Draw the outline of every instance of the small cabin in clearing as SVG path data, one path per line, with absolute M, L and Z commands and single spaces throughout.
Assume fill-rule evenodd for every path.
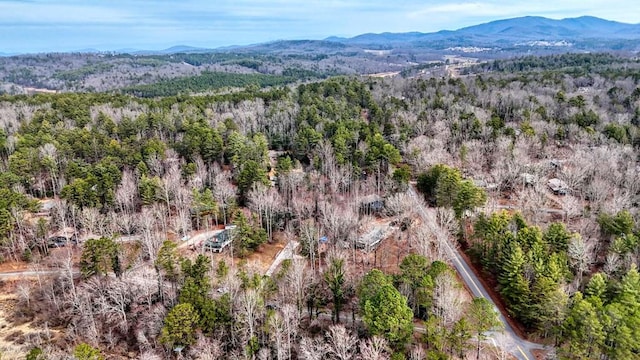
M 373 229 L 367 233 L 362 235 L 356 240 L 355 244 L 356 248 L 366 250 L 364 251 L 369 251 L 373 250 L 396 229 L 394 227 L 387 225 L 378 226 Z
M 225 229 L 217 232 L 208 238 L 203 242 L 203 250 L 209 250 L 215 252 L 223 252 L 224 248 L 231 244 L 232 240 L 232 230 L 236 227 L 233 225 L 229 225 L 225 227 Z
M 481 179 L 473 179 L 472 181 L 475 186 L 488 190 L 495 190 L 499 188 L 498 184 L 494 183 L 491 183 Z

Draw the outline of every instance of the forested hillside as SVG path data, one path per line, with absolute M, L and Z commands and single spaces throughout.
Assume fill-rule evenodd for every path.
M 249 84 L 264 85 L 276 85 L 299 80 L 320 79 L 330 76 L 394 71 L 406 67 L 407 61 L 431 57 L 430 53 L 414 55 L 403 53 L 383 57 L 370 54 L 362 50 L 335 45 L 327 49 L 311 45 L 307 50 L 303 43 L 289 42 L 281 50 L 274 44 L 276 55 L 250 49 L 238 50 L 234 52 L 188 53 L 164 54 L 89 53 L 62 53 L 23 55 L 8 57 L 0 57 L 0 94 L 21 94 L 37 92 L 89 92 L 120 91 L 145 96 L 164 96 L 182 93 L 199 93 L 245 86 Z
M 452 267 L 447 248 L 460 247 L 523 335 L 545 346 L 546 357 L 566 359 L 634 359 L 640 351 L 639 201 L 640 81 L 637 61 L 597 53 L 503 60 L 467 68 L 463 75 L 374 78 L 336 77 L 289 86 L 289 75 L 223 75 L 241 90 L 219 95 L 186 95 L 182 88 L 216 81 L 209 72 L 188 85 L 179 80 L 128 88 L 119 93 L 74 93 L 0 96 L 0 260 L 35 270 L 37 275 L 20 280 L 0 278 L 4 290 L 13 294 L 11 310 L 4 313 L 13 326 L 27 323 L 32 331 L 10 332 L 0 344 L 2 356 L 33 359 L 167 359 L 391 359 L 505 358 L 514 351 L 491 331 L 501 331 L 501 323 L 488 300 L 472 298 Z M 230 241 L 216 249 L 215 241 Z

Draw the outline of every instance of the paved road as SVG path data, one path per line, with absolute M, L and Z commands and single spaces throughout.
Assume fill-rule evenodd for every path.
M 471 291 L 474 297 L 482 297 L 490 301 L 498 313 L 504 328 L 504 332 L 491 332 L 490 337 L 518 359 L 531 360 L 535 359 L 530 350 L 539 349 L 544 349 L 543 345 L 538 344 L 527 341 L 520 337 L 514 330 L 489 295 L 489 294 L 475 274 L 461 256 L 458 249 L 450 245 L 448 241 L 444 242 L 445 249 L 454 267 L 467 286 Z M 426 224 L 435 232 L 434 225 L 427 211 L 421 203 L 420 198 L 416 193 L 412 185 L 409 188 L 409 194 L 413 197 L 418 200 L 419 205 L 417 209 Z

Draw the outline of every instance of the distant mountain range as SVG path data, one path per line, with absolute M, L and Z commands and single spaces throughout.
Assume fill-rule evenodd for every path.
M 613 43 L 626 42 L 635 43 L 636 49 L 640 49 L 640 24 L 627 24 L 589 16 L 556 20 L 542 17 L 528 16 L 494 21 L 453 31 L 445 30 L 433 33 L 423 33 L 417 32 L 399 33 L 363 34 L 350 38 L 330 37 L 324 40 L 351 45 L 359 45 L 396 46 L 406 44 L 428 45 L 475 46 L 507 46 L 533 44 L 552 46 L 561 46 L 571 44 L 581 44 L 607 40 Z
M 131 54 L 140 55 L 163 55 L 179 53 L 203 53 L 212 52 L 213 49 L 202 48 L 185 45 L 178 45 L 166 49 L 154 51 L 152 50 L 134 50 L 128 49 L 128 51 L 121 51 L 126 52 Z
M 525 52 L 532 48 L 553 50 L 563 52 L 562 48 L 583 51 L 603 51 L 616 50 L 640 52 L 640 24 L 629 24 L 588 16 L 558 20 L 535 16 L 527 16 L 490 22 L 454 30 L 445 30 L 429 33 L 416 32 L 396 33 L 367 33 L 348 38 L 331 36 L 323 40 L 283 40 L 244 46 L 229 46 L 212 49 L 180 45 L 161 50 L 122 49 L 113 51 L 101 51 L 93 49 L 86 49 L 74 51 L 84 53 L 125 53 L 135 55 L 166 55 L 180 53 L 246 52 L 275 53 L 317 53 L 326 54 L 370 50 L 387 50 L 402 49 L 434 51 L 452 50 L 461 52 L 504 51 L 519 53 Z M 17 55 L 0 53 L 0 56 Z

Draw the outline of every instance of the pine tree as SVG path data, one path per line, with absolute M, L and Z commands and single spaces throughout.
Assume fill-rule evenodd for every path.
M 93 347 L 85 343 L 81 343 L 75 347 L 73 353 L 74 357 L 78 360 L 103 360 L 104 358 L 101 353 L 99 349 Z
M 465 317 L 463 317 L 455 323 L 448 335 L 450 348 L 451 349 L 450 354 L 451 356 L 457 355 L 460 359 L 464 358 L 464 352 L 470 349 L 469 342 L 472 336 L 472 327 Z
M 197 312 L 191 303 L 181 303 L 172 308 L 166 316 L 160 337 L 160 342 L 171 348 L 188 346 L 195 343 L 196 337 L 195 338 L 196 331 L 199 321 L 199 317 Z
M 460 182 L 456 192 L 457 192 L 455 198 L 453 199 L 452 206 L 455 215 L 458 220 L 462 219 L 465 212 L 483 205 L 486 201 L 487 197 L 483 189 L 476 186 L 469 180 L 465 180 Z
M 377 269 L 372 269 L 363 277 L 357 290 L 357 294 L 359 298 L 360 309 L 364 311 L 364 306 L 366 301 L 374 296 L 379 291 L 381 287 L 392 284 L 389 277 Z
M 564 333 L 565 337 L 569 342 L 569 351 L 568 356 L 573 359 L 583 359 L 588 358 L 593 359 L 597 359 L 605 338 L 604 329 L 599 317 L 597 310 L 592 303 L 584 299 L 581 293 L 576 293 L 573 300 L 573 304 L 564 325 Z
M 525 257 L 519 245 L 515 243 L 510 243 L 508 247 L 499 276 L 500 292 L 508 306 L 508 310 L 512 315 L 524 320 L 529 318 L 530 310 L 529 306 L 530 302 L 530 290 L 528 281 L 524 277 L 523 272 L 525 261 Z
M 386 284 L 378 289 L 374 296 L 365 300 L 363 315 L 363 320 L 372 335 L 379 335 L 384 337 L 397 349 L 401 349 L 408 340 L 413 332 L 413 314 L 411 310 L 407 305 L 406 298 L 400 294 L 398 290 L 390 284 Z
M 613 303 L 607 305 L 604 309 L 602 317 L 603 329 L 606 336 L 604 343 L 604 352 L 611 359 L 630 359 L 637 358 L 636 352 L 638 349 L 638 340 L 636 336 L 637 331 L 631 326 L 638 326 L 637 320 L 629 318 L 635 315 L 630 314 L 623 304 L 619 303 Z
M 552 223 L 547 229 L 544 234 L 544 239 L 545 243 L 549 244 L 553 252 L 565 251 L 568 249 L 568 245 L 572 235 L 568 232 L 564 223 Z
M 344 262 L 342 259 L 333 259 L 329 265 L 328 269 L 325 271 L 324 276 L 325 281 L 329 287 L 333 297 L 333 307 L 332 318 L 335 324 L 340 322 L 340 313 L 344 299 L 344 285 L 345 281 Z
M 469 322 L 472 330 L 476 337 L 476 347 L 477 359 L 480 359 L 480 343 L 486 339 L 486 332 L 498 328 L 501 324 L 496 310 L 492 304 L 485 298 L 474 298 L 468 311 Z
M 410 254 L 403 259 L 400 265 L 401 273 L 398 278 L 401 287 L 406 286 L 410 291 L 408 301 L 412 308 L 415 315 L 419 315 L 421 309 L 426 310 L 430 305 L 432 300 L 433 284 L 432 278 L 428 273 L 430 267 L 428 259 L 423 256 L 415 254 Z
M 118 277 L 122 271 L 119 258 L 120 252 L 120 247 L 111 239 L 103 237 L 98 239 L 93 239 L 87 240 L 83 247 L 80 264 L 80 270 L 83 277 L 90 277 L 94 275 L 105 275 L 113 271 Z

